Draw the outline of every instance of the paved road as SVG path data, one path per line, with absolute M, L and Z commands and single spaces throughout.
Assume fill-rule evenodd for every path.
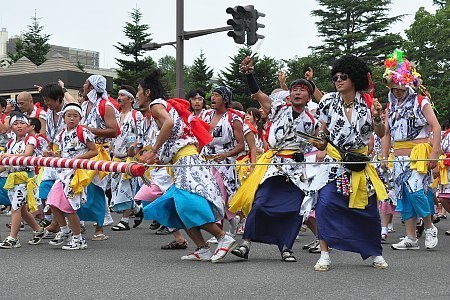
M 275 246 L 252 244 L 250 260 L 244 261 L 231 255 L 227 256 L 224 263 L 216 264 L 201 262 L 184 262 L 179 259 L 187 250 L 160 250 L 160 245 L 171 240 L 171 236 L 157 236 L 148 229 L 149 222 L 144 222 L 139 228 L 126 232 L 113 232 L 107 228 L 111 240 L 99 242 L 88 241 L 89 248 L 84 251 L 66 251 L 52 248 L 46 243 L 32 247 L 25 242 L 32 236 L 29 227 L 21 233 L 22 249 L 0 250 L 2 277 L 0 298 L 5 299 L 68 299 L 229 299 L 432 299 L 450 299 L 449 259 L 450 249 L 450 237 L 444 236 L 444 231 L 450 228 L 450 220 L 439 222 L 439 246 L 433 251 L 392 251 L 389 244 L 384 246 L 384 255 L 390 267 L 385 270 L 376 270 L 370 267 L 370 261 L 362 261 L 358 254 L 335 251 L 331 253 L 333 270 L 325 273 L 314 272 L 312 268 L 318 258 L 318 254 L 310 254 L 301 250 L 301 246 L 311 240 L 311 234 L 307 233 L 295 244 L 294 249 L 298 259 L 298 263 L 283 263 Z M 397 232 L 390 235 L 389 240 L 396 242 L 405 230 L 396 219 Z M 2 214 L 0 218 L 0 231 L 2 238 L 7 236 L 6 222 L 10 219 Z M 93 228 L 88 228 L 88 237 L 92 236 Z M 191 242 L 188 250 L 195 248 Z

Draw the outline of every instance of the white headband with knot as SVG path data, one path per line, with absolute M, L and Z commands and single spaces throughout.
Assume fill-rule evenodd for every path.
M 120 95 L 121 94 L 133 99 L 134 101 L 135 99 L 135 97 L 128 91 L 124 89 L 120 89 L 122 90 L 119 90 L 118 94 Z
M 27 124 L 28 125 L 29 125 L 29 121 L 28 118 L 21 116 L 14 115 L 11 119 L 10 122 L 11 125 L 14 124 L 15 121 L 20 121 Z
M 80 107 L 76 105 L 66 105 L 63 110 L 63 114 L 64 114 L 68 111 L 70 110 L 74 110 L 80 114 L 80 116 L 82 115 L 82 111 Z

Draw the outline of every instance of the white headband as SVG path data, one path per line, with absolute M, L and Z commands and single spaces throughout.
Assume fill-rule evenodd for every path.
M 28 118 L 20 116 L 19 117 L 15 115 L 11 118 L 10 123 L 11 125 L 14 124 L 15 121 L 20 121 L 26 123 L 28 125 L 29 125 L 29 121 Z
M 64 114 L 68 111 L 70 110 L 74 110 L 80 114 L 80 116 L 82 115 L 82 111 L 80 107 L 76 105 L 66 105 L 63 110 L 63 114 Z
M 134 100 L 135 100 L 135 96 L 133 95 L 128 91 L 124 89 L 120 89 L 122 90 L 119 90 L 118 94 L 120 95 L 121 94 L 133 99 Z

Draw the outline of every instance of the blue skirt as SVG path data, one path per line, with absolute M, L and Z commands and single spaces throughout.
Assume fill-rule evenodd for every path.
M 129 201 L 121 203 L 120 203 L 113 205 L 115 206 L 110 207 L 111 209 L 111 211 L 118 213 L 122 213 L 127 210 L 129 210 L 132 208 L 134 208 L 134 201 Z
M 300 210 L 304 195 L 303 191 L 298 188 L 292 181 L 286 181 L 286 177 L 282 176 L 276 176 L 267 179 L 260 185 L 255 195 L 254 203 L 246 221 L 243 239 L 250 239 L 251 241 L 277 245 L 281 252 L 284 248 L 291 249 L 299 232 L 302 222 L 302 217 L 300 214 Z
M 335 180 L 319 190 L 316 208 L 316 219 L 318 231 L 318 238 L 325 241 L 331 247 L 339 250 L 355 252 L 360 254 L 364 260 L 371 256 L 378 256 L 382 255 L 381 235 L 381 224 L 380 217 L 378 212 L 376 195 L 370 196 L 368 204 L 365 209 L 352 209 L 348 208 L 349 198 L 341 194 L 337 193 Z
M 51 189 L 55 182 L 55 180 L 45 180 L 41 182 L 39 186 L 39 199 L 44 200 L 46 200 Z
M 6 182 L 7 177 L 0 177 L 0 205 L 11 205 L 8 195 L 7 190 L 4 189 L 4 186 Z
M 193 193 L 179 189 L 174 184 L 164 194 L 152 202 L 145 206 L 143 210 L 144 214 L 144 219 L 149 220 L 156 220 L 161 224 L 169 228 L 186 229 L 201 226 L 205 224 L 216 222 L 213 211 L 212 206 L 205 198 Z
M 77 212 L 78 215 L 81 221 L 92 221 L 97 222 L 99 228 L 103 226 L 106 209 L 105 193 L 103 189 L 91 183 L 87 188 L 87 202 L 81 205 L 80 209 Z

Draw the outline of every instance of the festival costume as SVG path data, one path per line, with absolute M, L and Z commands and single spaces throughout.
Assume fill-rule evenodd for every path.
M 105 192 L 108 182 L 107 173 L 99 171 L 93 171 L 88 171 L 89 176 L 93 176 L 92 183 L 88 186 L 87 197 L 87 203 L 77 211 L 81 220 L 86 221 L 96 221 L 99 228 L 103 226 L 107 203 Z M 101 98 L 97 98 L 96 89 L 94 89 L 89 92 L 87 101 L 83 102 L 82 107 L 82 124 L 92 128 L 105 129 L 107 127 L 102 115 L 107 106 L 113 108 L 116 121 L 119 125 L 119 114 L 117 110 L 107 97 L 106 91 L 103 88 L 103 94 Z M 91 160 L 111 160 L 110 156 L 107 150 L 110 140 L 96 135 L 94 140 L 99 154 Z M 90 111 L 87 113 L 89 102 L 92 104 Z M 94 82 L 90 83 L 95 87 Z M 102 89 L 97 90 L 102 91 Z
M 236 160 L 236 167 L 239 181 L 241 184 L 246 180 L 250 174 L 250 166 L 248 165 L 251 161 L 249 149 L 247 142 L 245 142 L 245 148 L 244 152 L 239 154 Z M 264 145 L 263 140 L 259 137 L 257 129 L 252 125 L 244 121 L 243 127 L 243 131 L 244 137 L 251 132 L 255 133 L 254 134 L 255 140 L 255 147 L 260 149 L 264 149 Z M 259 159 L 260 155 L 256 156 L 255 161 Z
M 179 229 L 197 227 L 208 223 L 212 223 L 223 218 L 224 212 L 224 202 L 217 184 L 214 179 L 212 172 L 208 166 L 190 166 L 193 165 L 203 165 L 204 161 L 199 156 L 196 147 L 197 142 L 190 130 L 176 110 L 172 107 L 167 111 L 174 123 L 173 129 L 169 138 L 158 151 L 158 155 L 159 159 L 162 164 L 187 165 L 187 167 L 175 167 L 171 168 L 173 173 L 174 183 L 163 195 L 145 207 L 144 212 L 145 218 L 155 220 L 166 227 Z M 150 105 L 161 104 L 167 108 L 169 103 L 162 99 L 154 99 Z
M 286 104 L 284 100 L 279 99 L 272 102 L 270 116 L 271 125 L 268 140 L 270 149 L 261 156 L 257 163 L 271 163 L 271 165 L 258 165 L 239 189 L 232 199 L 229 205 L 232 212 L 242 211 L 247 217 L 243 239 L 277 245 L 280 251 L 285 248 L 291 249 L 298 233 L 303 219 L 300 213 L 303 199 L 308 190 L 308 183 L 306 179 L 304 167 L 293 164 L 279 165 L 281 163 L 295 163 L 291 155 L 298 150 L 303 151 L 306 144 L 294 133 L 297 131 L 309 134 L 314 134 L 318 124 L 311 114 L 305 110 L 294 120 L 292 106 Z
M 438 162 L 439 173 L 439 185 L 437 190 L 439 198 L 443 198 L 450 199 L 450 175 L 449 171 L 450 161 L 448 158 L 450 158 L 450 130 L 446 130 L 442 135 L 441 143 L 441 147 L 444 154 L 439 158 L 443 159 Z
M 18 166 L 16 167 L 7 167 L 7 173 L 8 175 L 4 184 L 4 189 L 8 191 L 8 196 L 10 200 L 12 210 L 20 209 L 22 206 L 28 204 L 29 210 L 32 213 L 37 210 L 37 205 L 35 197 L 35 191 L 36 185 L 34 181 L 34 169 L 22 166 Z M 34 137 L 27 134 L 19 140 L 14 136 L 7 145 L 7 154 L 21 154 L 25 153 L 26 147 L 28 145 L 36 146 L 37 141 Z
M 396 211 L 400 211 L 403 221 L 412 218 L 424 217 L 434 214 L 434 208 L 433 193 L 429 186 L 431 182 L 430 170 L 427 167 L 428 162 L 410 162 L 410 159 L 428 159 L 431 152 L 431 146 L 428 142 L 422 143 L 423 139 L 428 139 L 430 135 L 430 127 L 423 114 L 422 110 L 425 105 L 430 103 L 427 97 L 419 101 L 417 93 L 412 88 L 407 87 L 409 94 L 400 106 L 397 98 L 389 91 L 389 110 L 388 115 L 392 146 L 394 150 L 401 149 L 411 149 L 411 156 L 395 156 L 394 169 L 394 186 L 395 196 L 397 203 Z M 419 140 L 419 142 L 414 142 L 414 140 Z
M 353 172 L 338 164 L 332 164 L 342 159 L 337 149 L 328 143 L 326 156 L 323 161 L 331 164 L 322 164 L 317 174 L 312 181 L 310 187 L 311 191 L 318 191 L 316 210 L 316 217 L 318 232 L 318 238 L 325 241 L 330 247 L 340 250 L 359 253 L 363 259 L 373 256 L 381 256 L 382 252 L 380 232 L 382 227 L 377 207 L 377 198 L 381 201 L 387 199 L 387 195 L 384 186 L 378 176 L 375 169 L 371 164 L 367 164 L 365 169 L 360 172 Z M 367 145 L 373 130 L 370 108 L 360 93 L 356 93 L 354 105 L 350 123 L 345 115 L 342 96 L 336 92 L 326 94 L 319 103 L 318 114 L 320 121 L 325 123 L 330 134 L 330 141 L 344 150 L 367 154 Z
M 114 212 L 122 212 L 134 207 L 134 196 L 136 192 L 137 183 L 137 179 L 123 173 L 111 173 L 111 190 L 112 196 L 111 207 Z M 131 162 L 132 158 L 127 156 L 127 149 L 130 145 L 127 144 L 127 135 L 133 135 L 138 136 L 138 129 L 141 125 L 143 117 L 140 112 L 131 110 L 124 117 L 120 129 L 120 134 L 114 140 L 112 144 L 113 154 L 113 161 L 124 162 Z
M 90 181 L 86 170 L 78 169 L 61 169 L 57 179 L 50 191 L 47 198 L 47 204 L 57 208 L 63 212 L 68 213 L 76 213 L 87 201 L 87 187 Z M 91 132 L 84 128 L 77 129 L 77 127 L 70 130 L 66 129 L 60 134 L 59 142 L 62 158 L 73 158 L 85 154 L 88 150 L 86 143 L 95 141 Z M 80 141 L 79 133 L 76 131 L 82 129 L 83 141 Z

